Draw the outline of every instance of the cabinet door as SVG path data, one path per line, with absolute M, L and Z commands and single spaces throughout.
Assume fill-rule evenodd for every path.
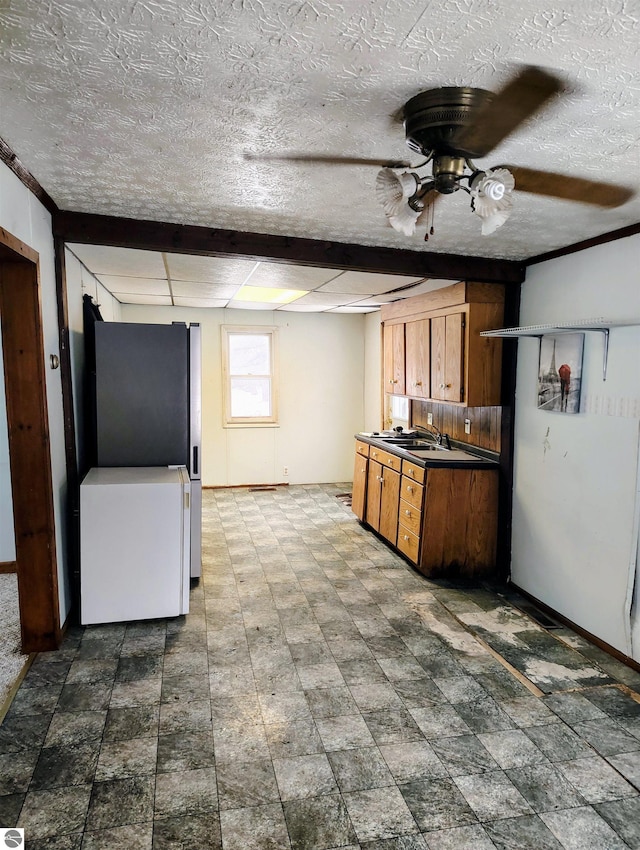
M 407 395 L 419 398 L 430 398 L 430 323 L 428 319 L 407 322 L 405 326 L 405 353 L 406 391 Z
M 400 483 L 400 474 L 387 467 L 382 467 L 382 482 L 380 508 L 379 533 L 395 546 L 397 538 Z
M 454 313 L 449 315 L 437 317 L 431 320 L 431 397 L 437 400 L 459 402 L 464 400 L 463 375 L 465 313 Z
M 403 323 L 391 325 L 385 325 L 383 331 L 384 386 L 384 392 L 401 395 L 405 395 L 405 327 Z
M 382 484 L 382 472 L 383 468 L 381 464 L 373 460 L 369 460 L 367 476 L 366 520 L 369 525 L 377 531 L 380 524 L 380 504 Z
M 355 513 L 359 520 L 364 521 L 365 515 L 365 510 L 367 483 L 368 459 L 356 451 L 352 493 L 352 511 Z

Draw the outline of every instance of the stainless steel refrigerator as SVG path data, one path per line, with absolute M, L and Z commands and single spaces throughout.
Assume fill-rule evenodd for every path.
M 190 574 L 193 579 L 201 576 L 202 504 L 201 465 L 201 330 L 199 324 L 157 324 L 106 322 L 95 323 L 95 369 L 96 455 L 98 467 L 152 467 L 182 465 L 187 467 L 191 484 L 191 545 Z

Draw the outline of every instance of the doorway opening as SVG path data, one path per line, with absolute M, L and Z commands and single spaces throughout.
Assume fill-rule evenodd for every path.
M 27 653 L 57 649 L 61 639 L 52 480 L 45 375 L 45 361 L 40 304 L 38 253 L 0 227 L 0 313 L 4 367 L 7 420 L 15 537 L 16 564 L 21 630 L 22 652 Z

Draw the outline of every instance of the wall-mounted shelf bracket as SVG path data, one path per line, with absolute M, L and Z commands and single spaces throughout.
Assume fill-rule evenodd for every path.
M 620 326 L 640 326 L 640 319 L 626 320 L 607 320 L 601 318 L 586 320 L 578 320 L 570 322 L 544 325 L 536 325 L 499 329 L 480 332 L 480 336 L 485 337 L 517 338 L 522 337 L 534 337 L 540 339 L 547 334 L 554 334 L 584 332 L 595 332 L 603 334 L 604 345 L 603 356 L 603 381 L 606 381 L 607 372 L 610 328 Z

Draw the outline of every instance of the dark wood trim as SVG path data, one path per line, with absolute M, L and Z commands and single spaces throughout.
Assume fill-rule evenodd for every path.
M 36 197 L 51 214 L 57 213 L 58 209 L 57 205 L 36 179 L 21 162 L 13 151 L 4 140 L 0 137 L 0 161 L 4 163 Z
M 259 261 L 287 262 L 292 264 L 393 274 L 414 275 L 418 278 L 442 278 L 456 281 L 468 278 L 482 282 L 519 283 L 524 280 L 525 268 L 523 263 L 496 259 L 358 245 L 293 237 L 208 228 L 203 227 L 64 211 L 54 214 L 53 225 L 54 235 L 68 242 L 113 246 L 201 255 L 250 258 Z
M 636 235 L 640 232 L 640 223 L 638 223 L 585 240 L 546 253 L 531 257 L 524 262 L 526 267 L 574 253 L 599 245 Z
M 17 572 L 17 565 L 15 561 L 9 561 L 7 562 L 0 562 L 0 574 L 9 574 Z
M 497 575 L 506 581 L 511 571 L 512 516 L 514 466 L 514 449 L 515 435 L 514 422 L 518 341 L 514 339 L 503 339 L 501 379 L 502 383 L 501 392 L 500 445 L 500 479 L 498 513 L 498 537 L 496 567 Z M 504 287 L 505 294 L 504 315 L 505 327 L 519 326 L 521 286 Z
M 512 582 L 509 582 L 509 586 L 519 594 L 532 602 L 543 613 L 561 623 L 571 629 L 597 647 L 636 671 L 640 672 L 640 663 L 625 654 L 583 628 L 541 601 L 531 594 Z
M 18 585 L 23 653 L 57 649 L 60 627 L 58 581 L 51 462 L 46 395 L 45 358 L 41 316 L 39 272 L 37 263 L 24 258 L 24 251 L 16 252 L 12 261 L 6 257 L 6 247 L 0 259 L 0 314 L 4 360 L 16 551 Z
M 79 611 L 80 593 L 80 507 L 79 478 L 77 458 L 72 374 L 66 277 L 65 248 L 63 240 L 54 238 L 54 256 L 59 337 L 59 355 L 63 409 L 67 487 L 67 553 L 67 572 L 70 578 L 73 610 Z

